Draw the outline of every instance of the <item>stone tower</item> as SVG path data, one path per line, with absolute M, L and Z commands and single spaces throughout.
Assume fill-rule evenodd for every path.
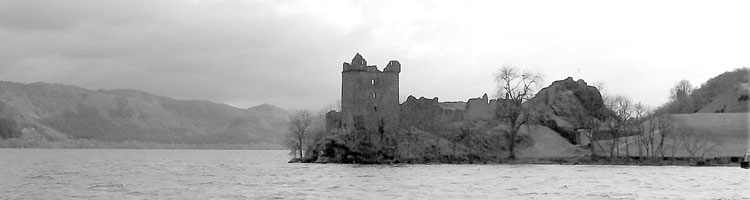
M 395 131 L 399 121 L 399 83 L 400 63 L 397 61 L 390 61 L 383 71 L 378 70 L 376 65 L 368 66 L 366 61 L 360 54 L 356 54 L 350 63 L 343 63 L 342 80 L 340 123 L 340 129 L 345 132 L 358 131 L 365 131 L 373 133 L 381 133 Z

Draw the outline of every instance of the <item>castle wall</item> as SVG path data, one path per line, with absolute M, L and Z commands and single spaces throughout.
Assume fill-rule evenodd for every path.
M 482 98 L 475 98 L 469 99 L 466 105 L 465 114 L 466 120 L 489 120 L 494 118 L 496 105 L 497 100 L 489 100 L 487 94 L 484 94 Z
M 429 99 L 422 97 L 418 99 L 410 95 L 405 102 L 400 106 L 401 108 L 400 127 L 406 129 L 416 128 L 422 130 L 430 132 L 438 132 L 446 130 L 453 124 L 463 120 L 463 110 L 452 110 L 441 107 L 437 98 Z
M 495 113 L 496 99 L 490 100 L 485 93 L 483 97 L 470 99 L 466 102 L 439 102 L 437 98 L 429 99 L 422 97 L 418 99 L 410 95 L 405 102 L 401 104 L 401 109 L 400 126 L 405 129 L 414 128 L 430 132 L 436 132 L 448 130 L 455 128 L 460 122 L 467 121 L 484 121 L 493 120 Z

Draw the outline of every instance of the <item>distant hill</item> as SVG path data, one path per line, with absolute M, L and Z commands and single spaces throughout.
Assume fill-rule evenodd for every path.
M 139 141 L 170 144 L 244 144 L 261 148 L 281 148 L 283 133 L 286 129 L 288 114 L 285 110 L 266 104 L 246 109 L 237 108 L 224 104 L 192 100 L 178 100 L 141 91 L 125 89 L 115 90 L 91 90 L 79 87 L 58 84 L 38 83 L 25 84 L 1 81 L 0 86 L 0 135 L 3 139 L 24 137 L 50 141 L 61 141 L 75 139 L 86 139 L 110 142 Z

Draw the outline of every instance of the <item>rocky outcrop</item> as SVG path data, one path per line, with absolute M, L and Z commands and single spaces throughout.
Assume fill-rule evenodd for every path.
M 528 123 L 537 123 L 548 127 L 559 133 L 574 145 L 576 141 L 576 129 L 585 128 L 589 125 L 592 120 L 602 120 L 607 117 L 613 115 L 613 112 L 605 107 L 602 97 L 597 88 L 590 86 L 583 80 L 574 81 L 570 76 L 567 79 L 555 81 L 549 86 L 540 90 L 533 98 L 524 103 L 524 108 L 528 110 Z
M 336 134 L 325 138 L 315 144 L 312 151 L 308 151 L 301 162 L 332 163 L 348 163 L 369 164 L 390 163 L 394 162 L 395 146 L 394 133 L 380 135 L 380 134 L 363 131 L 358 132 L 349 132 Z

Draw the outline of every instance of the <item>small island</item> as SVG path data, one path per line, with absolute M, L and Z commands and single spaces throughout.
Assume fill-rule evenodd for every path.
M 541 89 L 542 75 L 506 65 L 494 76 L 498 85 L 497 98 L 491 99 L 486 93 L 480 97 L 456 102 L 440 102 L 437 97 L 429 98 L 409 96 L 404 102 L 399 103 L 399 76 L 402 65 L 397 61 L 390 61 L 382 71 L 367 62 L 360 54 L 356 54 L 350 63 L 343 63 L 340 108 L 330 108 L 314 116 L 309 110 L 292 113 L 287 146 L 291 148 L 292 162 L 378 164 L 411 163 L 445 163 L 468 164 L 506 163 L 559 164 L 696 165 L 738 165 L 743 161 L 748 145 L 747 107 L 748 80 L 746 68 L 723 74 L 697 90 L 686 81 L 679 82 L 673 90 L 672 101 L 658 108 L 650 108 L 623 96 L 603 95 L 598 88 L 582 80 L 575 80 L 571 77 L 553 82 Z M 718 97 L 729 100 L 705 101 Z

